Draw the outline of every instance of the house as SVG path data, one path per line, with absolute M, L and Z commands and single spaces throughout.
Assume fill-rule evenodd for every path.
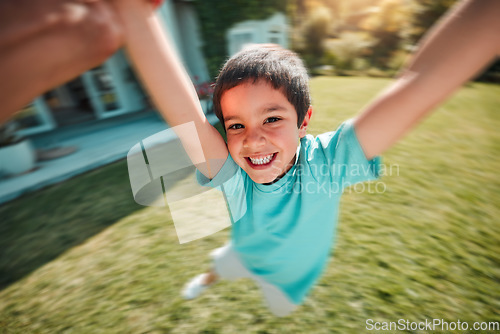
M 139 111 L 149 107 L 146 95 L 133 71 L 124 51 L 120 50 L 107 61 L 101 65 L 83 74 L 77 78 L 39 97 L 16 116 L 17 121 L 22 125 L 21 135 L 31 135 L 49 131 L 69 125 L 80 124 L 95 120 L 101 120 Z M 198 25 L 193 5 L 188 1 L 165 1 L 158 11 L 182 61 L 190 76 L 203 82 L 209 80 L 209 76 L 201 50 L 201 40 L 198 33 Z
M 286 16 L 282 13 L 278 12 L 265 20 L 251 20 L 242 22 L 237 24 L 228 30 L 226 34 L 229 55 L 233 55 L 244 47 L 245 45 L 257 43 L 267 43 L 278 44 L 285 48 L 288 48 L 288 26 L 286 20 Z

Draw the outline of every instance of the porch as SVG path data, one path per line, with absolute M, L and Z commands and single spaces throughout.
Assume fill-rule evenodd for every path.
M 136 113 L 123 115 L 118 117 L 102 120 L 97 120 L 56 129 L 51 132 L 30 136 L 32 143 L 39 152 L 57 148 L 70 150 L 75 147 L 75 152 L 61 157 L 43 161 L 38 161 L 35 168 L 31 171 L 20 175 L 0 179 L 0 205 L 19 197 L 24 194 L 58 183 L 78 175 L 116 161 L 125 158 L 130 148 L 144 138 L 145 138 L 169 127 L 155 111 L 142 111 Z M 207 116 L 211 122 L 215 122 L 217 118 L 213 115 Z

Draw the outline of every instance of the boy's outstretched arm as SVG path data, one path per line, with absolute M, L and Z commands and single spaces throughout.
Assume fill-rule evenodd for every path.
M 377 98 L 369 104 L 355 120 L 354 124 L 357 136 L 368 160 L 380 154 L 391 146 L 432 109 L 468 80 L 477 74 L 495 59 L 500 53 L 500 0 L 467 0 L 460 3 L 449 12 L 423 39 L 410 64 L 393 84 Z
M 175 131 L 181 140 L 184 147 L 193 162 L 203 174 L 209 178 L 213 178 L 221 168 L 228 155 L 227 147 L 222 137 L 215 128 L 210 125 L 203 112 L 193 85 L 166 36 L 160 22 L 149 3 L 132 0 L 121 0 L 117 10 L 123 22 L 126 48 L 142 80 L 145 84 L 157 107 L 170 126 L 174 127 L 193 122 L 196 128 L 196 133 L 181 131 Z

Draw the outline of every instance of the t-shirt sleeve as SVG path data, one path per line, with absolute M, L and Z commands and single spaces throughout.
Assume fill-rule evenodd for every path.
M 213 188 L 219 190 L 224 194 L 224 198 L 226 202 L 232 224 L 240 220 L 244 216 L 247 211 L 246 193 L 245 180 L 242 174 L 240 167 L 235 163 L 230 154 L 229 154 L 225 162 L 220 170 L 215 177 L 211 180 L 196 169 L 196 174 L 197 182 L 202 186 Z
M 348 120 L 339 126 L 335 132 L 331 132 L 320 135 L 317 138 L 324 154 L 330 170 L 332 181 L 337 182 L 343 188 L 353 185 L 360 182 L 374 180 L 380 176 L 380 172 L 381 158 L 377 156 L 371 160 L 367 160 L 366 156 L 359 142 L 354 129 L 353 120 Z
M 228 156 L 222 167 L 217 174 L 212 180 L 208 178 L 198 170 L 196 170 L 196 174 L 197 182 L 202 186 L 210 187 L 215 188 L 223 184 L 233 178 L 237 174 L 239 170 L 239 166 L 235 163 L 230 154 Z

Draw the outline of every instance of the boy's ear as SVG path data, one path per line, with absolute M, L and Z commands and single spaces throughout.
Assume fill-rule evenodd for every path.
M 303 138 L 306 135 L 307 131 L 307 127 L 310 121 L 312 114 L 312 110 L 313 112 L 312 106 L 309 106 L 301 126 L 300 125 L 299 132 L 299 138 Z

